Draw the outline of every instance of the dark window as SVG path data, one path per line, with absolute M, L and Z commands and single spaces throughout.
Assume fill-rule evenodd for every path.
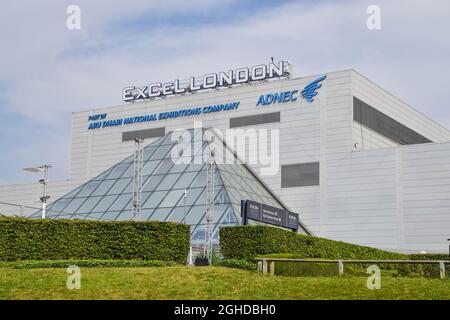
M 240 117 L 232 118 L 230 120 L 230 128 L 237 127 L 256 125 L 268 123 L 280 122 L 280 112 L 275 112 L 271 113 L 267 113 L 249 116 Z
M 165 128 L 163 127 L 159 127 L 161 128 L 157 128 L 141 130 L 125 132 L 122 133 L 122 141 L 129 141 L 133 140 L 137 137 L 144 139 L 151 138 L 160 137 L 165 135 Z
M 379 111 L 362 101 L 354 97 L 353 100 L 353 120 L 372 130 L 402 145 L 428 143 L 433 142 L 428 139 Z
M 286 165 L 281 166 L 281 188 L 298 187 L 319 185 L 319 165 L 318 161 L 313 163 L 306 163 Z

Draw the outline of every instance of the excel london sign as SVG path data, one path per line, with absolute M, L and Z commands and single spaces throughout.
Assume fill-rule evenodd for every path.
M 142 100 L 179 94 L 192 93 L 202 90 L 214 89 L 258 81 L 272 79 L 290 77 L 290 63 L 287 61 L 281 61 L 277 63 L 262 64 L 249 68 L 245 67 L 234 70 L 230 70 L 226 72 L 213 73 L 204 75 L 200 77 L 191 76 L 188 80 L 181 82 L 177 78 L 173 82 L 163 83 L 159 82 L 140 87 L 136 86 L 129 86 L 123 89 L 122 99 L 126 102 L 134 102 L 137 100 Z

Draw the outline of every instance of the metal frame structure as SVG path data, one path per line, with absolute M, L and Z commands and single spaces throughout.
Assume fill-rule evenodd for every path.
M 144 139 L 137 137 L 136 136 L 135 141 L 136 149 L 133 162 L 134 167 L 133 178 L 133 188 L 132 211 L 132 220 L 137 221 L 141 221 L 142 196 L 143 182 L 142 184 L 143 178 L 143 147 Z

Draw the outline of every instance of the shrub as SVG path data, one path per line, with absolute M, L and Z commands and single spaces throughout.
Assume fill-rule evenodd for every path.
M 414 265 L 414 271 L 423 275 L 426 277 L 436 278 L 440 276 L 440 266 L 437 264 L 424 264 L 422 265 Z M 449 254 L 411 254 L 410 257 L 411 260 L 432 260 L 449 261 Z M 446 273 L 447 277 L 450 277 L 450 264 L 446 264 Z
M 256 263 L 254 262 L 249 261 L 241 259 L 224 259 L 215 263 L 215 265 L 220 266 L 226 267 L 233 268 L 248 270 L 255 271 L 256 269 Z
M 220 229 L 220 238 L 221 252 L 226 259 L 242 259 L 251 260 L 260 255 L 276 253 L 287 253 L 294 254 L 298 257 L 305 258 L 344 259 L 376 259 L 380 260 L 393 259 L 408 259 L 408 255 L 380 250 L 375 248 L 368 247 L 306 235 L 298 234 L 294 232 L 268 226 L 256 225 L 250 226 L 240 226 L 224 227 Z
M 0 218 L 0 261 L 37 260 L 71 260 L 109 259 L 130 260 L 134 259 L 149 260 L 174 261 L 180 263 L 185 263 L 189 250 L 189 226 L 170 222 L 142 222 L 122 221 L 114 222 L 47 219 L 38 220 L 23 218 Z
M 150 260 L 23 260 L 25 261 L 5 262 L 0 262 L 0 268 L 30 269 L 31 268 L 67 268 L 68 266 L 75 265 L 79 267 L 164 267 L 175 266 L 178 264 L 172 261 Z

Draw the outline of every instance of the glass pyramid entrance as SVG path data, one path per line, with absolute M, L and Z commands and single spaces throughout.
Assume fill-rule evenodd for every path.
M 218 243 L 218 230 L 220 226 L 241 224 L 240 209 L 241 200 L 251 200 L 282 208 L 287 208 L 235 154 L 212 130 L 192 129 L 181 132 L 174 131 L 158 139 L 144 148 L 143 183 L 141 220 L 150 220 L 184 222 L 191 226 L 191 245 L 199 245 L 204 243 L 206 228 L 206 210 L 207 160 L 212 158 L 215 163 L 214 182 L 213 241 Z M 52 203 L 48 206 L 46 216 L 49 218 L 118 221 L 116 220 L 130 220 L 132 216 L 133 173 L 134 171 L 133 156 L 130 156 Z M 36 219 L 42 215 L 39 210 L 30 216 Z M 186 189 L 187 195 L 183 197 Z

